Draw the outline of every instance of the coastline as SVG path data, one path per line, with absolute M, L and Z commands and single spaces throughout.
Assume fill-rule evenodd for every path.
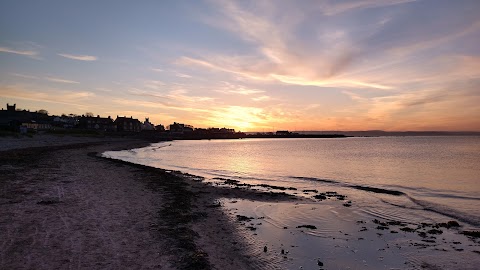
M 275 201 L 292 200 L 287 196 L 267 194 L 243 189 L 228 190 L 203 183 L 194 177 L 164 170 L 101 157 L 96 154 L 109 150 L 120 150 L 146 146 L 151 142 L 136 140 L 114 140 L 104 139 L 78 143 L 58 143 L 54 145 L 1 151 L 0 212 L 0 234 L 2 241 L 0 255 L 0 268 L 13 269 L 91 268 L 114 269 L 125 267 L 131 268 L 192 269 L 271 269 L 278 268 L 268 254 L 263 254 L 263 246 L 255 246 L 244 240 L 237 225 L 222 211 L 218 202 L 221 197 L 240 198 L 259 201 Z
M 0 192 L 0 236 L 2 240 L 0 252 L 0 268 L 28 269 L 75 268 L 89 269 L 93 268 L 112 269 L 124 268 L 199 269 L 295 269 L 301 266 L 305 269 L 347 268 L 353 265 L 366 269 L 382 269 L 387 266 L 394 269 L 437 269 L 441 267 L 456 269 L 474 269 L 478 262 L 480 240 L 459 234 L 464 227 L 449 223 L 416 224 L 398 220 L 372 219 L 357 214 L 361 209 L 353 193 L 347 196 L 336 192 L 319 193 L 315 190 L 302 190 L 310 195 L 318 196 L 318 200 L 291 195 L 278 187 L 262 184 L 248 186 L 224 177 L 210 183 L 201 177 L 176 171 L 166 170 L 101 156 L 103 152 L 111 150 L 124 150 L 148 146 L 151 142 L 138 140 L 106 140 L 54 145 L 4 151 L 0 152 L 1 171 Z M 438 261 L 440 254 L 446 254 L 442 260 Z
M 479 227 L 469 223 L 415 204 L 405 194 L 394 189 L 386 189 L 360 185 L 332 185 L 328 182 L 313 187 L 312 182 L 301 179 L 291 185 L 284 185 L 283 181 L 273 182 L 251 181 L 224 174 L 206 174 L 204 181 L 218 187 L 226 187 L 227 191 L 219 205 L 233 223 L 246 242 L 253 245 L 259 257 L 268 256 L 271 264 L 283 269 L 319 269 L 320 264 L 324 264 L 326 269 L 421 269 L 475 269 L 480 262 L 480 240 L 473 236 Z M 152 166 L 174 165 L 173 160 L 149 158 L 143 153 L 153 153 L 164 147 L 156 145 L 140 149 L 116 153 L 105 153 L 106 156 Z M 258 190 L 265 193 L 281 191 L 306 200 L 290 202 L 269 202 L 226 196 L 239 189 Z M 186 158 L 185 153 L 194 158 L 192 162 L 201 162 L 204 158 L 198 157 L 187 151 L 181 151 L 182 155 L 177 155 L 172 149 L 163 153 Z M 166 166 L 172 171 L 183 166 Z M 180 174 L 188 178 L 202 178 L 187 174 Z M 377 211 L 375 204 L 382 204 L 382 210 Z M 195 175 L 197 170 L 186 170 Z M 266 246 L 267 252 L 261 250 Z

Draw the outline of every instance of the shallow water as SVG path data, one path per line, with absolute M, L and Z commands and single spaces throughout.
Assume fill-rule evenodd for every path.
M 117 152 L 106 152 L 106 156 L 166 169 L 170 169 L 203 176 L 210 180 L 217 177 L 239 180 L 245 183 L 257 184 L 264 183 L 272 185 L 298 188 L 297 195 L 306 196 L 314 195 L 299 192 L 304 189 L 316 189 L 320 191 L 341 190 L 344 194 L 348 194 L 357 206 L 362 206 L 363 213 L 384 218 L 410 218 L 417 222 L 421 222 L 431 219 L 430 215 L 437 213 L 462 221 L 474 227 L 480 226 L 480 137 L 376 137 L 372 138 L 311 139 L 258 139 L 162 142 L 144 148 Z M 398 192 L 399 196 L 381 193 Z

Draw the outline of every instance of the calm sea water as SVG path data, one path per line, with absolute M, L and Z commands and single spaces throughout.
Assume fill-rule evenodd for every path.
M 321 190 L 339 190 L 350 195 L 367 214 L 386 218 L 396 218 L 410 214 L 409 209 L 424 210 L 457 219 L 474 226 L 480 226 L 480 137 L 377 137 L 371 138 L 315 139 L 258 139 L 162 142 L 144 148 L 115 152 L 106 152 L 105 156 L 166 169 L 176 170 L 203 176 L 209 179 L 216 177 L 234 179 L 249 183 L 263 183 L 288 187 L 307 188 L 315 188 Z M 406 195 L 399 196 L 358 190 L 355 186 L 370 187 L 399 191 Z M 421 220 L 426 214 L 419 213 L 416 219 Z M 385 207 L 378 207 L 380 201 Z

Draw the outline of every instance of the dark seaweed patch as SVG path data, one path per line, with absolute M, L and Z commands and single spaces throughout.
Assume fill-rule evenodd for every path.
M 398 196 L 402 195 L 406 195 L 403 192 L 394 190 L 385 189 L 381 188 L 370 187 L 366 186 L 355 185 L 351 186 L 353 188 L 370 192 L 386 194 Z
M 317 229 L 317 227 L 313 225 L 300 225 L 295 228 L 302 228 L 313 229 Z
M 480 231 L 463 231 L 462 234 L 475 238 L 480 238 Z

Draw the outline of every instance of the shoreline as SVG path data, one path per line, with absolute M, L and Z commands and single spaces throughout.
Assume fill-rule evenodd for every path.
M 474 269 L 478 258 L 480 242 L 477 237 L 460 234 L 462 228 L 453 223 L 419 224 L 359 216 L 355 213 L 361 210 L 354 197 L 347 197 L 336 192 L 318 193 L 312 190 L 303 191 L 318 196 L 319 200 L 292 196 L 275 186 L 265 185 L 244 185 L 226 178 L 219 179 L 218 183 L 207 182 L 201 177 L 176 171 L 162 169 L 100 156 L 105 151 L 130 149 L 148 146 L 151 142 L 138 140 L 108 141 L 19 149 L 0 152 L 0 173 L 7 176 L 0 181 L 0 235 L 4 240 L 0 254 L 0 268 L 37 268 L 41 269 L 60 268 L 133 268 L 190 269 L 281 269 L 285 268 L 322 269 L 320 263 L 327 268 L 345 268 L 358 264 L 366 269 L 380 269 L 382 265 L 404 269 L 451 267 L 455 265 L 444 261 L 436 262 L 439 253 L 448 254 L 464 264 L 456 265 L 464 269 Z M 416 251 L 422 254 L 411 257 Z
M 367 269 L 382 269 L 386 267 L 394 269 L 438 269 L 442 268 L 455 269 L 474 269 L 479 262 L 480 240 L 473 236 L 478 227 L 459 222 L 441 214 L 433 212 L 422 218 L 426 209 L 412 209 L 412 216 L 378 216 L 373 212 L 364 212 L 365 201 L 356 196 L 368 196 L 372 194 L 393 199 L 406 197 L 400 193 L 387 190 L 354 185 L 351 193 L 338 188 L 334 191 L 303 190 L 309 194 L 307 199 L 294 202 L 267 202 L 231 197 L 223 198 L 219 205 L 229 216 L 229 220 L 239 226 L 246 241 L 253 244 L 257 250 L 267 247 L 268 252 L 260 252 L 259 256 L 270 256 L 270 262 L 279 268 L 296 269 L 301 266 L 305 269 L 319 269 L 319 262 L 330 268 L 342 269 L 359 267 Z M 274 190 L 286 190 L 288 194 L 303 191 L 292 187 L 254 183 L 248 184 L 223 176 L 204 180 L 218 187 L 227 187 L 229 192 L 242 188 L 253 190 L 262 188 L 264 193 Z M 188 178 L 194 178 L 197 176 L 174 171 Z M 309 200 L 313 194 L 319 200 Z M 413 215 L 421 219 L 410 220 Z

